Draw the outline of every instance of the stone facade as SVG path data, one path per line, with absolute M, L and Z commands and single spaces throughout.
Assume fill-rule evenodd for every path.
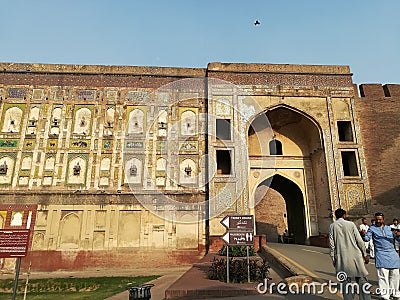
M 389 86 L 391 97 L 371 93 L 372 87 L 363 85 L 361 99 L 353 85 L 349 68 L 344 66 L 325 66 L 210 63 L 206 69 L 106 66 L 19 64 L 0 63 L 1 130 L 0 135 L 0 216 L 5 215 L 9 204 L 38 204 L 30 255 L 37 262 L 34 268 L 46 270 L 78 268 L 96 266 L 119 266 L 122 259 L 138 265 L 153 260 L 155 264 L 194 260 L 208 247 L 210 242 L 225 231 L 220 221 L 226 214 L 255 214 L 257 234 L 267 234 L 267 239 L 274 240 L 286 230 L 295 236 L 296 242 L 307 243 L 310 237 L 326 233 L 332 220 L 332 211 L 340 206 L 346 208 L 354 219 L 371 213 L 375 205 L 395 207 L 396 185 L 393 180 L 385 180 L 384 170 L 394 171 L 389 158 L 377 183 L 370 184 L 374 197 L 390 192 L 392 196 L 372 201 L 367 173 L 375 179 L 379 127 L 368 127 L 381 100 L 395 104 L 394 97 L 398 97 L 398 86 Z M 393 157 L 395 124 L 383 125 L 390 112 L 379 112 L 379 126 L 389 126 L 385 132 L 387 149 Z

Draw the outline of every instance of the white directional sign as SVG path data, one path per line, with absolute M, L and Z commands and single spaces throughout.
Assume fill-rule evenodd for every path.
M 222 238 L 228 245 L 254 245 L 254 219 L 253 215 L 231 215 L 225 217 L 220 223 L 225 226 L 228 230 Z
M 250 230 L 254 230 L 254 226 L 253 215 L 232 215 L 230 216 L 226 216 L 221 222 L 221 224 L 225 226 L 228 230 L 245 230 L 249 231 Z
M 229 231 L 224 234 L 226 235 L 222 236 L 222 238 L 228 245 L 250 245 L 250 246 L 254 244 L 254 239 L 253 232 L 249 231 Z

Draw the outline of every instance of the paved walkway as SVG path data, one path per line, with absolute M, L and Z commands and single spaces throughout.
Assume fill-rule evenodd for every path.
M 158 268 L 111 269 L 96 269 L 81 271 L 64 271 L 48 273 L 38 272 L 33 272 L 29 278 L 48 278 L 50 274 L 52 278 L 61 277 L 91 277 L 111 275 L 120 276 L 161 275 L 159 278 L 151 282 L 155 285 L 151 288 L 152 295 L 152 300 L 164 300 L 166 290 L 174 290 L 179 292 L 183 290 L 199 291 L 210 290 L 218 291 L 235 290 L 251 290 L 254 292 L 257 284 L 228 284 L 221 282 L 206 279 L 204 271 L 208 268 L 207 265 L 215 254 L 209 254 L 198 263 L 191 265 L 187 265 Z M 327 282 L 330 280 L 337 282 L 334 269 L 328 254 L 328 249 L 324 248 L 301 245 L 283 244 L 268 243 L 268 247 L 273 254 L 286 260 L 300 274 L 305 274 L 311 277 L 318 282 Z M 272 295 L 268 294 L 262 295 L 258 294 L 249 296 L 226 297 L 222 299 L 241 300 L 284 299 L 307 299 L 311 300 L 328 299 L 342 299 L 340 294 L 327 293 L 314 295 L 281 295 L 275 291 Z M 377 285 L 377 278 L 376 271 L 373 260 L 367 267 L 370 274 L 369 281 L 373 285 L 372 292 Z M 129 295 L 128 290 L 106 299 L 109 300 L 129 300 Z M 272 269 L 271 274 L 272 279 L 269 283 L 279 283 L 283 278 Z M 14 278 L 14 273 L 2 273 L 0 278 Z M 222 298 L 212 298 L 218 296 L 212 293 L 210 294 L 208 299 L 216 300 Z M 20 274 L 20 281 L 24 276 L 26 274 Z M 196 300 L 195 296 L 186 299 Z M 374 294 L 372 299 L 378 299 Z
M 334 267 L 333 267 L 328 248 L 315 247 L 311 246 L 291 244 L 268 243 L 268 247 L 274 251 L 273 254 L 279 256 L 284 257 L 302 273 L 311 277 L 316 281 L 327 284 L 330 281 L 338 284 Z M 372 287 L 370 288 L 372 299 L 380 299 L 374 293 L 378 285 L 378 279 L 376 270 L 373 259 L 371 259 L 369 264 L 366 266 L 369 273 L 368 280 Z M 332 293 L 326 292 L 322 295 L 324 299 L 342 299 L 342 295 L 339 293 Z M 306 299 L 318 299 L 311 297 Z M 286 297 L 289 299 L 296 299 L 294 298 Z
M 155 284 L 151 289 L 152 300 L 158 300 L 156 299 L 162 300 L 164 299 L 165 291 L 168 287 L 181 277 L 186 271 L 192 267 L 190 266 L 186 266 L 188 267 L 170 268 L 167 273 L 163 272 L 160 273 L 157 269 L 152 271 L 153 274 L 158 274 L 165 273 L 160 277 L 148 283 Z M 108 298 L 105 300 L 129 300 L 129 294 L 128 290 Z

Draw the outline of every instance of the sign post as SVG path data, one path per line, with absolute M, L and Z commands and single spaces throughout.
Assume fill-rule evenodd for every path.
M 16 295 L 18 283 L 19 274 L 20 270 L 21 261 L 21 257 L 18 257 L 17 260 L 17 265 L 15 277 L 13 291 L 12 300 L 14 300 L 16 299 Z
M 0 229 L 0 258 L 17 258 L 17 262 L 16 271 L 13 290 L 12 300 L 16 300 L 16 295 L 19 275 L 21 263 L 21 257 L 25 257 L 27 253 L 29 243 L 30 229 Z
M 21 263 L 21 258 L 26 256 L 31 242 L 30 229 L 33 229 L 35 224 L 37 209 L 37 205 L 27 204 L 0 204 L 0 215 L 5 221 L 3 224 L 3 229 L 0 229 L 0 258 L 17 258 L 16 272 L 12 299 L 14 300 L 16 296 L 17 286 Z
M 227 231 L 221 238 L 226 242 L 227 246 L 227 281 L 229 284 L 229 245 L 242 246 L 246 246 L 247 254 L 247 264 L 248 282 L 250 282 L 249 252 L 249 246 L 254 246 L 254 220 L 253 215 L 232 215 L 230 216 L 226 216 L 220 223 L 226 227 Z
M 227 266 L 227 283 L 229 283 L 229 245 L 227 245 L 227 262 L 226 260 Z

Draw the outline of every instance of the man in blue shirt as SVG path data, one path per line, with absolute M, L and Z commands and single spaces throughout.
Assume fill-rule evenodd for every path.
M 370 226 L 365 236 L 365 241 L 373 240 L 375 251 L 375 267 L 376 265 L 379 280 L 378 281 L 380 292 L 382 299 L 390 299 L 391 294 L 396 299 L 400 299 L 399 284 L 399 277 L 400 259 L 393 246 L 393 240 L 395 239 L 400 240 L 400 231 L 392 231 L 390 227 L 384 224 L 384 215 L 381 213 L 376 213 L 375 216 L 376 221 L 375 226 Z

